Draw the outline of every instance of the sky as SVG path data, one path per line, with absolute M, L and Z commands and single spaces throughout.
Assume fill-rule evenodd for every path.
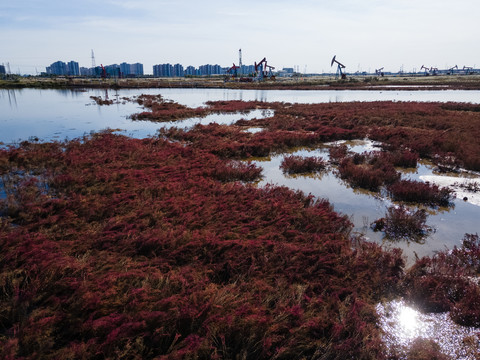
M 143 62 L 146 75 L 153 72 L 153 65 L 166 63 L 199 66 L 205 64 L 238 65 L 238 50 L 242 48 L 242 63 L 248 65 L 266 58 L 269 64 L 277 69 L 296 67 L 302 73 L 336 72 L 336 68 L 331 66 L 333 56 L 346 66 L 347 73 L 362 71 L 372 72 L 383 67 L 385 71 L 419 71 L 422 65 L 444 69 L 456 66 L 480 66 L 479 25 L 480 2 L 476 0 L 445 1 L 441 0 L 294 0 L 233 1 L 227 0 L 65 0 L 61 1 L 31 0 L 0 0 L 0 64 L 9 64 L 12 73 L 33 74 L 45 71 L 45 67 L 56 61 L 77 61 L 81 67 L 91 67 L 93 49 L 96 65 Z

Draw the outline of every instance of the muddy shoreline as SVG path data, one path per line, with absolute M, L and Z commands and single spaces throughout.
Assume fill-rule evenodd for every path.
M 391 91 L 406 90 L 410 91 L 441 90 L 480 90 L 480 75 L 451 75 L 449 76 L 413 76 L 405 77 L 395 76 L 379 78 L 372 76 L 352 76 L 344 80 L 337 79 L 325 76 L 289 78 L 278 78 L 274 81 L 252 82 L 226 81 L 223 77 L 197 78 L 154 78 L 120 79 L 81 78 L 67 77 L 46 78 L 38 77 L 21 78 L 17 77 L 13 80 L 0 80 L 0 88 L 7 89 L 33 88 L 48 89 L 85 89 L 89 88 L 120 89 L 165 88 L 214 88 L 237 89 L 267 90 L 374 90 Z

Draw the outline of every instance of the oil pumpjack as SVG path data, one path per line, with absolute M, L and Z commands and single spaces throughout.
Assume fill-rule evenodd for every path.
M 241 69 L 241 66 L 236 66 L 234 62 L 233 65 L 233 66 L 227 70 L 227 74 L 231 74 L 232 78 L 236 78 L 238 75 L 238 71 L 236 70 Z
M 341 70 L 345 68 L 345 65 L 344 65 L 337 60 L 336 59 L 336 55 L 332 58 L 331 65 L 332 67 L 335 62 L 337 64 L 337 68 L 336 79 L 339 75 L 341 79 L 346 79 L 346 74 Z
M 456 65 L 448 69 L 447 74 L 448 75 L 454 74 L 455 73 L 454 70 L 457 69 L 458 71 L 458 65 Z
M 268 66 L 267 61 L 265 57 L 258 63 L 255 62 L 254 66 L 255 66 L 256 79 L 259 80 L 263 80 L 264 78 L 268 78 L 271 80 L 275 80 L 275 77 L 272 70 L 276 68 L 274 67 L 269 65 Z

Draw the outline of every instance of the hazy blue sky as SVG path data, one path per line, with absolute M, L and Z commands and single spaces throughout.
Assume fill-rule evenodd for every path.
M 238 64 L 238 48 L 242 49 L 244 64 L 252 64 L 266 56 L 269 64 L 278 68 L 299 66 L 300 71 L 314 72 L 335 71 L 329 65 L 334 54 L 346 67 L 347 72 L 367 71 L 382 67 L 391 71 L 419 69 L 423 65 L 443 68 L 455 66 L 480 66 L 479 25 L 480 2 L 476 0 L 445 1 L 441 0 L 332 0 L 328 1 L 298 0 L 294 1 L 276 0 L 253 1 L 181 0 L 84 0 L 80 1 L 0 0 L 0 63 L 9 63 L 12 72 L 31 73 L 45 71 L 45 67 L 58 60 L 66 61 L 74 60 L 84 67 L 91 67 L 91 48 L 95 51 L 96 65 L 126 62 L 143 62 L 145 73 L 152 73 L 153 64 L 170 63 L 197 66 L 208 63 L 229 66 L 234 62 Z

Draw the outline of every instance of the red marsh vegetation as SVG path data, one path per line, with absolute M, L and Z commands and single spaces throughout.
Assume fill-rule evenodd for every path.
M 327 129 L 349 131 L 348 135 L 343 133 L 343 139 L 361 138 L 365 137 L 388 144 L 388 150 L 409 151 L 417 154 L 421 157 L 436 160 L 450 156 L 454 158 L 456 163 L 463 167 L 473 170 L 480 170 L 480 142 L 476 139 L 480 138 L 480 117 L 479 106 L 470 104 L 395 102 L 355 102 L 351 103 L 291 104 L 275 105 L 275 116 L 268 119 L 257 119 L 250 122 L 251 126 L 263 127 L 267 128 L 272 132 L 283 130 L 294 131 L 311 131 L 318 134 Z
M 292 155 L 288 156 L 285 156 L 282 161 L 280 167 L 285 173 L 292 174 L 311 173 L 320 171 L 326 168 L 327 164 L 322 158 L 318 157 L 305 157 L 299 156 Z
M 249 183 L 261 176 L 261 170 L 252 164 L 237 161 L 252 156 L 264 156 L 298 146 L 316 146 L 325 142 L 369 137 L 386 144 L 387 153 L 352 155 L 339 146 L 337 159 L 355 172 L 364 167 L 378 171 L 386 185 L 398 177 L 393 166 L 411 166 L 418 156 L 434 159 L 448 156 L 469 169 L 480 170 L 480 113 L 471 107 L 450 104 L 388 103 L 351 103 L 303 105 L 214 102 L 207 106 L 222 111 L 241 111 L 259 106 L 276 109 L 273 118 L 241 121 L 234 125 L 198 125 L 188 131 L 174 128 L 161 131 L 158 138 L 132 139 L 107 133 L 63 143 L 22 143 L 17 147 L 0 150 L 1 185 L 6 196 L 0 204 L 0 358 L 40 358 L 249 359 L 381 359 L 386 357 L 374 306 L 383 299 L 402 294 L 426 311 L 450 310 L 455 322 L 479 326 L 477 301 L 480 289 L 469 277 L 478 275 L 478 236 L 467 235 L 461 248 L 418 260 L 404 278 L 405 264 L 399 249 L 384 251 L 381 246 L 351 237 L 348 217 L 335 213 L 328 202 L 284 187 L 270 186 L 259 188 Z M 176 119 L 198 110 L 174 106 L 161 117 Z M 259 132 L 244 131 L 248 126 L 264 128 Z
M 334 212 L 328 202 L 280 187 L 257 188 L 237 180 L 252 180 L 258 173 L 254 166 L 225 161 L 206 151 L 159 139 L 137 140 L 106 133 L 81 141 L 47 144 L 24 143 L 18 147 L 0 151 L 2 179 L 21 173 L 23 180 L 5 188 L 8 197 L 3 201 L 0 228 L 0 358 L 62 358 L 229 359 L 237 357 L 257 359 L 284 358 L 381 358 L 384 352 L 373 306 L 383 297 L 390 297 L 398 291 L 404 263 L 399 250 L 384 251 L 377 245 L 351 239 L 349 219 Z M 42 182 L 48 183 L 48 187 L 38 186 Z
M 396 241 L 404 240 L 411 241 L 422 242 L 428 233 L 432 231 L 430 227 L 426 225 L 427 212 L 423 209 L 412 210 L 402 205 L 400 206 L 390 206 L 387 210 L 385 217 L 377 220 L 372 223 L 372 227 L 374 231 L 383 231 L 388 239 Z
M 420 181 L 408 180 L 400 180 L 387 187 L 388 190 L 394 200 L 408 202 L 415 202 L 433 206 L 449 206 L 454 198 L 453 190 L 445 187 L 440 187 L 434 184 L 426 183 Z
M 449 251 L 438 252 L 435 256 L 419 259 L 413 267 L 407 271 L 405 280 L 406 298 L 423 310 L 429 312 L 439 312 L 450 311 L 450 317 L 457 323 L 462 325 L 480 327 L 480 288 L 477 280 L 480 273 L 480 239 L 478 235 L 465 235 L 461 246 Z
M 378 191 L 380 187 L 385 184 L 392 184 L 400 178 L 400 173 L 396 171 L 392 163 L 383 156 L 376 156 L 376 153 L 366 153 L 364 154 L 353 154 L 342 159 L 338 167 L 338 171 L 342 179 L 346 179 L 352 186 L 359 187 L 374 191 Z
M 161 95 L 142 95 L 129 100 L 136 102 L 149 110 L 129 116 L 133 120 L 146 120 L 162 122 L 178 120 L 196 117 L 202 117 L 212 113 L 244 112 L 261 107 L 265 107 L 265 103 L 253 101 L 249 102 L 239 101 L 208 101 L 204 107 L 191 108 L 173 101 L 164 99 Z M 96 97 L 95 99 L 99 104 L 99 101 Z

